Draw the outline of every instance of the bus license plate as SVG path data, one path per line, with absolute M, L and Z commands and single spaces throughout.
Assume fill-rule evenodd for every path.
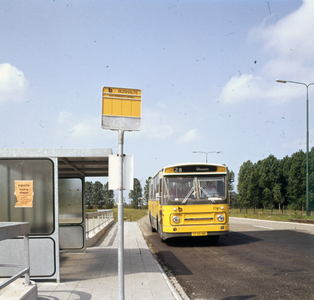
M 207 232 L 192 232 L 192 236 L 207 236 Z

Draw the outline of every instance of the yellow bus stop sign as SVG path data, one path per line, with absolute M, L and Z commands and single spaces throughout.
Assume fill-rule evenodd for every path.
M 106 129 L 119 130 L 129 130 L 129 131 L 141 129 L 141 90 L 137 89 L 116 88 L 112 87 L 103 87 L 102 106 L 102 128 Z

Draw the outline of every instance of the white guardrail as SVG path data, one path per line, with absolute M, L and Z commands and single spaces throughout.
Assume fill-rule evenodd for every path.
M 22 268 L 22 271 L 12 276 L 8 279 L 0 284 L 0 290 L 4 288 L 25 274 L 25 285 L 30 285 L 30 264 L 29 247 L 29 243 L 30 223 L 26 222 L 0 222 L 0 241 L 13 238 L 19 236 L 24 236 L 24 259 L 25 265 L 11 264 L 0 264 L 0 267 L 17 267 Z
M 98 210 L 97 212 L 85 213 L 86 223 L 86 238 L 89 239 L 90 237 L 90 233 L 94 235 L 104 227 L 110 222 L 113 220 L 113 210 L 107 209 L 109 210 Z

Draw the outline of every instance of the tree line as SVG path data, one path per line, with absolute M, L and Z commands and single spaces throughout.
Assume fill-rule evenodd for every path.
M 232 207 L 253 208 L 278 208 L 279 210 L 284 206 L 289 209 L 300 210 L 305 209 L 306 205 L 306 153 L 300 149 L 299 151 L 291 155 L 291 157 L 287 156 L 281 159 L 277 159 L 274 155 L 270 155 L 266 158 L 255 163 L 253 163 L 249 160 L 243 163 L 240 168 L 238 176 L 238 183 L 237 187 L 238 193 L 231 200 Z M 309 201 L 313 206 L 314 198 L 314 146 L 309 153 Z M 314 207 L 310 205 L 312 211 Z
M 108 185 L 108 181 L 104 186 L 101 182 L 97 181 L 94 183 L 86 180 L 85 185 L 85 202 L 89 209 L 90 208 L 96 208 L 103 209 L 101 208 L 110 209 L 114 207 L 115 199 L 114 192 L 113 190 L 109 190 Z
M 94 183 L 90 181 L 85 181 L 85 202 L 88 208 L 100 208 L 110 209 L 114 207 L 115 201 L 115 195 L 113 190 L 109 190 L 109 186 L 108 181 L 104 186 L 101 182 L 97 181 Z M 141 186 L 140 179 L 134 178 L 133 186 L 133 190 L 129 192 L 129 198 L 131 201 L 130 206 L 134 208 L 139 208 L 148 204 L 148 193 L 149 181 L 151 177 L 150 177 L 145 181 L 144 191 L 143 195 L 143 190 Z M 125 200 L 122 201 L 125 203 Z
M 129 192 L 129 198 L 131 201 L 130 206 L 134 208 L 141 208 L 144 206 L 148 205 L 149 185 L 149 181 L 151 178 L 150 176 L 145 182 L 144 189 L 144 193 L 140 182 L 137 178 L 134 178 L 134 181 L 133 190 Z

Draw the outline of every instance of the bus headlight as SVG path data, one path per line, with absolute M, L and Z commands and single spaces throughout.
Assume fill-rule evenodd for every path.
M 174 223 L 179 223 L 180 222 L 180 218 L 178 216 L 174 216 L 173 215 L 172 220 Z
M 217 218 L 219 222 L 223 222 L 224 220 L 224 215 L 221 214 L 217 216 Z

